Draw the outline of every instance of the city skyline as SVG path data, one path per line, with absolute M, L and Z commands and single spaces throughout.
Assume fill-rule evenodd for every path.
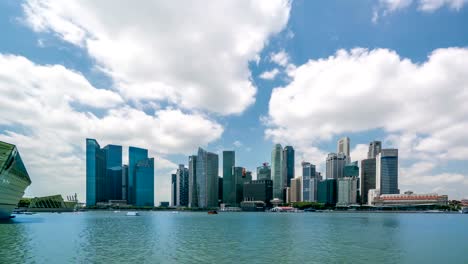
M 337 140 L 350 137 L 349 149 L 351 161 L 367 159 L 370 141 L 379 140 L 385 148 L 398 148 L 399 164 L 398 185 L 401 191 L 411 190 L 417 193 L 444 193 L 457 200 L 468 196 L 468 142 L 465 135 L 468 128 L 467 94 L 468 76 L 468 8 L 465 1 L 289 1 L 285 0 L 258 2 L 216 1 L 208 11 L 201 5 L 174 4 L 172 9 L 160 3 L 133 3 L 132 8 L 138 16 L 130 14 L 126 5 L 104 2 L 73 2 L 24 0 L 0 2 L 0 24 L 3 36 L 0 46 L 0 140 L 16 145 L 27 165 L 33 183 L 26 191 L 27 196 L 44 196 L 56 193 L 77 193 L 80 200 L 86 198 L 86 138 L 94 138 L 103 146 L 114 144 L 122 146 L 122 163 L 128 164 L 128 146 L 135 146 L 148 149 L 148 157 L 154 157 L 155 204 L 171 199 L 171 176 L 181 163 L 188 167 L 187 156 L 196 154 L 199 146 L 218 155 L 221 169 L 222 150 L 236 150 L 236 165 L 248 169 L 256 179 L 257 168 L 265 162 L 271 163 L 272 145 L 293 146 L 295 153 L 295 177 L 300 176 L 302 161 L 310 162 L 326 177 L 326 155 L 337 152 Z M 119 16 L 118 22 L 107 14 Z

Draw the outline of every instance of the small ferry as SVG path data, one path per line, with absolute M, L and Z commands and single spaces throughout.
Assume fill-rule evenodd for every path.
M 139 216 L 141 215 L 137 212 L 128 212 L 127 211 L 126 216 Z
M 208 211 L 208 214 L 213 215 L 217 214 L 219 213 L 215 210 L 211 210 L 213 211 Z

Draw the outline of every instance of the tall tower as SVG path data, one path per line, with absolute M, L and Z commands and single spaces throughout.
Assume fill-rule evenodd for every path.
M 283 189 L 282 168 L 282 156 L 283 158 L 282 152 L 283 150 L 281 145 L 280 144 L 276 144 L 273 149 L 272 151 L 271 160 L 271 167 L 273 183 L 273 198 L 283 199 Z
M 205 208 L 214 207 L 218 207 L 218 170 L 219 162 L 218 155 L 204 150 L 199 147 L 198 151 L 196 167 L 196 185 L 198 197 L 198 207 Z
M 225 204 L 233 204 L 236 202 L 235 195 L 235 186 L 236 188 L 233 172 L 233 168 L 235 165 L 235 152 L 233 151 L 223 151 L 223 195 L 222 199 Z
M 349 137 L 344 137 L 338 140 L 337 148 L 337 152 L 338 154 L 343 153 L 345 156 L 346 154 L 346 163 L 350 163 L 351 162 L 350 155 L 350 141 Z
M 129 149 L 129 154 L 128 175 L 128 193 L 127 191 L 128 197 L 128 203 L 131 204 L 135 204 L 136 198 L 136 185 L 135 187 L 136 182 L 135 169 L 139 161 L 143 160 L 148 158 L 148 150 L 146 149 L 139 148 L 130 146 Z
M 196 181 L 196 172 L 197 156 L 195 155 L 191 155 L 193 156 L 189 156 L 189 203 L 189 207 L 198 207 L 198 195 Z
M 295 161 L 295 152 L 293 147 L 291 146 L 286 146 L 283 150 L 282 164 L 283 180 L 283 187 L 290 187 L 291 181 L 295 176 L 295 169 L 294 165 Z
M 343 153 L 337 153 L 339 154 L 333 153 L 329 153 L 326 160 L 326 178 L 329 179 L 338 179 L 343 177 L 344 169 L 344 167 L 346 163 L 346 155 Z
M 188 206 L 189 200 L 189 172 L 187 168 L 182 164 L 180 164 L 179 167 L 176 172 L 176 194 L 177 192 L 176 201 L 176 205 L 179 206 Z
M 316 171 L 316 166 L 308 162 L 302 162 L 302 195 L 302 200 L 305 201 L 315 202 L 317 198 L 316 195 L 317 186 Z
M 380 153 L 382 149 L 382 145 L 381 141 L 373 141 L 369 143 L 368 158 L 369 159 L 376 158 L 376 156 Z
M 380 194 L 399 194 L 398 183 L 398 149 L 382 149 L 380 153 L 376 156 L 376 188 L 380 190 Z

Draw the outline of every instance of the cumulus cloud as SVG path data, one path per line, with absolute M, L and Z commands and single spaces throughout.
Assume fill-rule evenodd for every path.
M 432 160 L 449 159 L 467 160 L 468 140 L 464 134 L 468 124 L 468 48 L 450 48 L 434 50 L 423 63 L 416 63 L 401 57 L 394 51 L 383 49 L 370 50 L 357 48 L 349 51 L 340 50 L 330 57 L 310 61 L 289 72 L 292 81 L 284 87 L 278 87 L 273 90 L 269 105 L 269 115 L 266 119 L 267 128 L 265 132 L 266 137 L 276 142 L 290 142 L 296 146 L 312 146 L 318 142 L 329 140 L 339 134 L 362 132 L 374 129 L 382 129 L 388 133 L 387 144 L 401 148 L 401 158 Z M 358 146 L 353 152 L 364 152 L 364 146 Z
M 152 154 L 156 156 L 156 175 L 163 170 L 169 170 L 177 166 L 165 158 L 166 154 L 189 154 L 199 145 L 205 145 L 220 138 L 224 127 L 202 114 L 185 112 L 178 109 L 167 108 L 155 110 L 151 115 L 127 105 L 120 95 L 114 91 L 98 89 L 90 84 L 80 73 L 72 71 L 60 65 L 38 65 L 21 56 L 7 55 L 0 54 L 0 110 L 2 114 L 0 140 L 16 144 L 21 152 L 34 183 L 31 188 L 33 195 L 47 195 L 53 193 L 67 194 L 77 192 L 84 199 L 85 177 L 85 137 L 95 137 L 102 146 L 110 143 L 123 145 L 124 149 L 130 145 L 148 148 Z M 159 189 L 158 197 L 167 197 L 167 190 Z M 157 175 L 156 187 L 159 179 Z
M 281 72 L 276 68 L 275 68 L 270 71 L 266 71 L 262 73 L 259 77 L 262 79 L 268 80 L 272 80 L 276 78 L 275 77 Z
M 291 6 L 288 0 L 247 1 L 213 1 L 203 4 L 192 4 L 184 2 L 170 4 L 159 1 L 141 2 L 137 4 L 126 1 L 78 1 L 30 0 L 23 4 L 27 24 L 36 32 L 50 32 L 67 42 L 86 49 L 90 56 L 95 59 L 100 69 L 112 77 L 115 86 L 126 99 L 141 101 L 168 101 L 188 109 L 200 109 L 223 114 L 236 114 L 242 112 L 255 101 L 256 88 L 252 82 L 248 62 L 257 60 L 261 51 L 271 36 L 282 31 L 287 23 Z

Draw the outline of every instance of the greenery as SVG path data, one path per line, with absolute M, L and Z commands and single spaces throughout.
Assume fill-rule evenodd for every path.
M 20 199 L 20 200 L 18 204 L 18 208 L 25 208 L 29 207 L 29 206 L 31 202 L 31 198 L 24 198 Z

